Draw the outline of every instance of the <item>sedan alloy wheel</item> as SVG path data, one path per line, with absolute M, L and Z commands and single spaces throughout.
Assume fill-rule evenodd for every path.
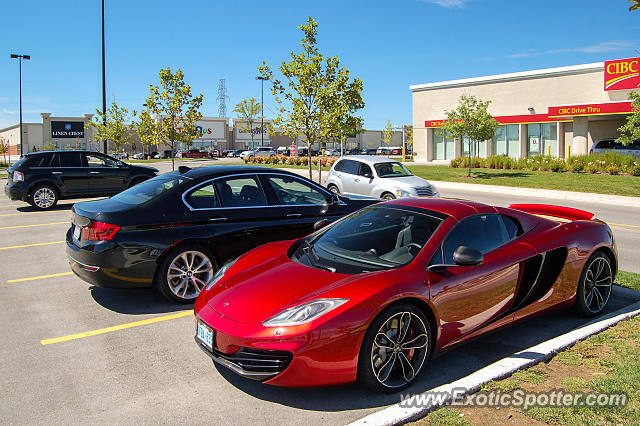
M 160 279 L 158 284 L 162 293 L 170 299 L 183 303 L 192 303 L 197 297 L 207 284 L 213 277 L 217 269 L 213 255 L 206 248 L 195 245 L 189 245 L 187 246 L 179 247 L 167 255 L 162 265 Z

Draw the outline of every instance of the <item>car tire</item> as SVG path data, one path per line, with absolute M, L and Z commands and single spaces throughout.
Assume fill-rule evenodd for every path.
M 598 315 L 605 309 L 610 297 L 615 276 L 613 271 L 612 262 L 609 256 L 602 251 L 598 250 L 591 255 L 587 260 L 581 274 L 577 289 L 575 302 L 573 307 L 575 312 L 583 316 L 592 317 Z
M 424 368 L 430 358 L 432 346 L 431 342 L 432 336 L 430 323 L 425 316 L 416 306 L 407 303 L 394 305 L 381 312 L 371 323 L 368 328 L 362 343 L 358 359 L 357 378 L 360 384 L 374 391 L 393 392 L 401 390 L 411 385 Z
M 328 190 L 335 194 L 340 194 L 339 188 L 335 185 L 333 184 L 329 184 L 327 188 Z
M 218 269 L 215 257 L 211 251 L 200 244 L 188 243 L 174 248 L 165 255 L 159 267 L 155 282 L 156 288 L 164 297 L 173 302 L 184 304 L 194 303 L 199 294 L 213 277 Z
M 385 200 L 386 201 L 397 199 L 396 198 L 393 194 L 389 192 L 384 192 L 386 193 L 381 194 L 381 199 Z
M 36 208 L 40 210 L 47 210 L 53 208 L 57 204 L 58 200 L 58 194 L 56 189 L 50 185 L 44 184 L 38 184 L 31 189 L 28 200 L 31 205 Z

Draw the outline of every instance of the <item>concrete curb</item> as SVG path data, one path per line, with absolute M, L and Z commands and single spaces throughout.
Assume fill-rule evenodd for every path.
M 544 189 L 490 185 L 461 183 L 446 181 L 430 181 L 435 185 L 437 189 L 446 189 L 470 191 L 511 195 L 515 195 L 542 198 L 548 198 L 584 202 L 592 202 L 613 205 L 636 207 L 640 207 L 640 197 L 621 196 L 604 194 L 587 193 Z
M 605 330 L 623 320 L 640 314 L 640 300 L 636 302 L 596 320 L 588 323 L 582 327 L 529 348 L 513 354 L 460 379 L 425 392 L 427 394 L 432 392 L 453 394 L 453 390 L 463 388 L 467 391 L 462 396 L 474 393 L 480 389 L 482 385 L 494 380 L 501 379 L 509 376 L 519 369 L 526 368 L 549 359 L 559 352 L 581 340 Z M 349 425 L 355 426 L 374 425 L 395 425 L 419 419 L 440 406 L 433 403 L 427 406 L 406 408 L 397 404 L 369 415 Z M 614 286 L 613 292 L 627 297 L 631 294 L 624 288 Z M 634 298 L 639 298 L 640 293 L 632 290 Z

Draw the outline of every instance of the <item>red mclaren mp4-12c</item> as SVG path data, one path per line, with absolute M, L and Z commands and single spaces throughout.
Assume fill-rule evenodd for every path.
M 550 310 L 571 307 L 579 314 L 590 316 L 601 314 L 609 299 L 617 267 L 617 251 L 611 229 L 589 212 L 551 205 L 521 204 L 503 208 L 467 201 L 415 197 L 371 205 L 325 227 L 303 239 L 275 242 L 257 248 L 220 268 L 195 303 L 196 343 L 211 359 L 242 376 L 278 386 L 316 386 L 358 381 L 373 390 L 394 391 L 410 385 L 435 355 L 479 335 Z

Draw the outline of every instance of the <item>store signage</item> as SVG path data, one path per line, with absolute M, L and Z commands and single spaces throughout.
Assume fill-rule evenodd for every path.
M 511 124 L 520 124 L 543 123 L 549 122 L 570 121 L 569 119 L 563 120 L 556 117 L 552 117 L 548 114 L 524 114 L 520 115 L 500 116 L 493 117 L 500 125 Z M 446 120 L 433 120 L 431 121 L 425 121 L 425 128 L 437 128 L 442 126 Z
M 614 102 L 595 104 L 589 104 L 548 107 L 548 117 L 557 118 L 579 116 L 599 115 L 620 114 L 627 114 L 632 112 L 631 101 L 623 101 L 619 102 Z
M 604 79 L 604 90 L 607 91 L 631 89 L 637 89 L 640 83 L 640 58 L 628 58 L 605 62 Z
M 196 129 L 199 134 L 196 138 L 196 140 L 225 140 L 225 123 L 221 121 L 206 120 L 196 121 Z
M 84 138 L 84 122 L 80 121 L 79 122 L 57 121 L 51 121 L 51 138 Z
M 444 123 L 447 120 L 436 120 L 432 121 L 425 121 L 425 127 L 428 128 L 435 128 L 442 127 Z

